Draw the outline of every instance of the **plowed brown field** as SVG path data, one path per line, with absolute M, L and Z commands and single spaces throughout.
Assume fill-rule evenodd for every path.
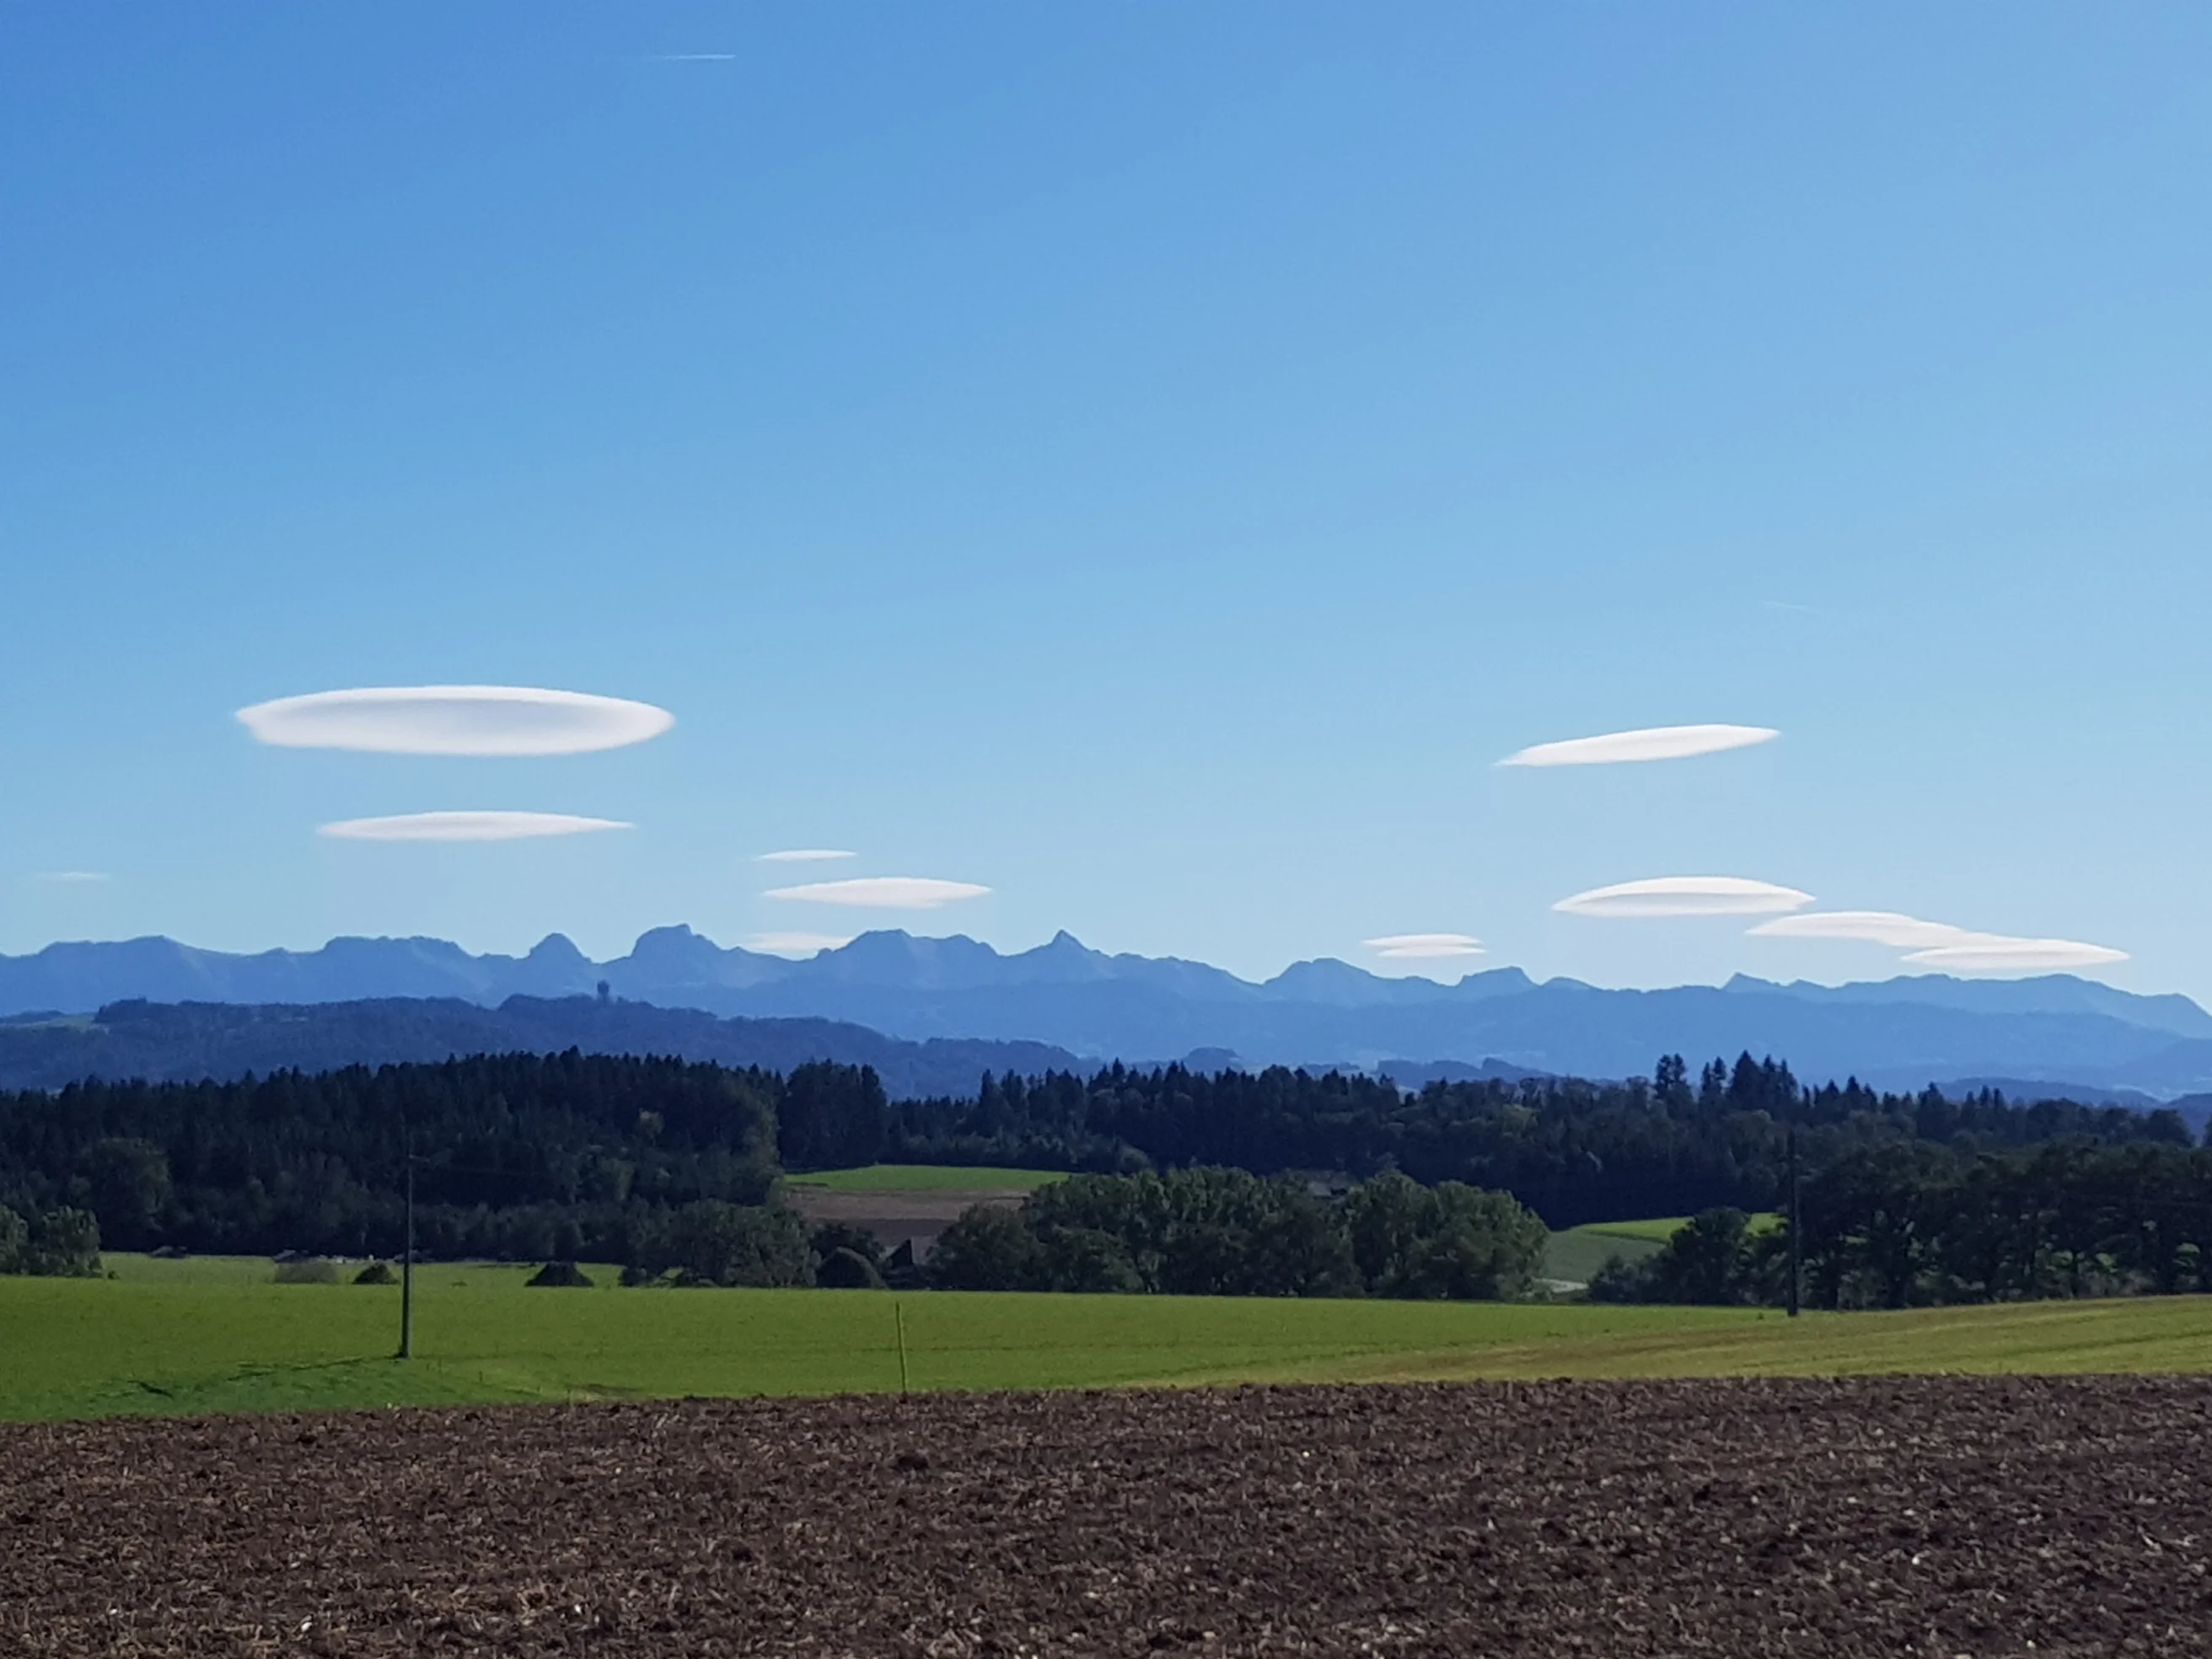
M 503 1656 L 1197 1654 L 2191 1656 L 2212 1653 L 2212 1381 L 1887 1379 L 1241 1390 L 489 1409 L 0 1429 L 0 1653 L 36 1655 L 495 1653 Z

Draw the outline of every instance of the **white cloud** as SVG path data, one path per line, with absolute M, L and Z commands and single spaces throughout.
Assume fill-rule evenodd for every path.
M 1837 909 L 1802 915 L 1781 915 L 1751 930 L 1753 938 L 1834 938 L 1838 940 L 1859 940 L 1905 951 L 1905 960 L 1919 967 L 2001 973 L 2008 969 L 2072 969 L 2126 962 L 2129 954 L 2102 945 L 2084 945 L 2069 938 L 2013 938 L 2010 933 L 1981 933 L 1947 922 L 1929 922 L 1888 909 Z
M 1878 944 L 1906 951 L 1902 960 L 1920 966 L 1968 971 L 2051 970 L 2104 965 L 2128 959 L 2125 951 L 2078 941 L 2023 938 L 1978 932 L 1896 913 L 1872 911 L 1841 911 L 1784 916 L 1749 929 L 1753 936 L 1850 940 Z
M 1478 938 L 1454 932 L 1382 936 L 1363 941 L 1366 948 L 1384 959 L 1421 959 L 1475 957 L 1486 953 Z
M 107 872 L 72 870 L 40 872 L 33 878 L 41 883 L 59 885 L 82 885 L 103 884 L 112 879 Z
M 854 852 L 836 849 L 804 848 L 775 851 L 757 855 L 757 861 L 780 863 L 799 863 L 843 860 L 857 856 Z
M 794 957 L 811 957 L 823 951 L 838 949 L 851 942 L 853 935 L 834 935 L 802 932 L 769 932 L 753 935 L 744 941 L 746 947 L 756 951 Z
M 647 703 L 562 690 L 498 686 L 422 686 L 343 690 L 279 699 L 239 710 L 236 716 L 260 742 L 275 745 L 425 755 L 543 756 L 592 752 L 642 742 L 669 730 L 674 716 Z
M 2128 952 L 2077 941 L 1968 934 L 1965 941 L 1913 951 L 1905 956 L 1905 961 L 1923 966 L 1972 970 L 2063 969 L 2109 964 L 2128 959 Z
M 1523 749 L 1498 763 L 1501 766 L 1547 768 L 1551 767 L 1635 763 L 1689 757 L 1761 744 L 1781 735 L 1777 729 L 1729 724 L 1705 724 L 1638 729 L 1543 744 Z
M 331 838 L 380 842 L 492 842 L 576 835 L 634 827 L 623 822 L 563 814 L 507 811 L 443 811 L 333 822 L 321 826 L 319 833 Z
M 932 878 L 908 877 L 876 877 L 797 885 L 769 890 L 763 896 L 860 908 L 905 909 L 934 909 L 949 903 L 987 895 L 991 890 L 982 885 Z
M 1837 911 L 1786 915 L 1759 924 L 1748 931 L 1753 936 L 1869 942 L 1899 949 L 1923 949 L 1953 945 L 1975 937 L 1964 929 L 1898 913 L 1875 911 Z
M 1606 917 L 1661 917 L 1761 915 L 1792 910 L 1814 902 L 1812 895 L 1777 884 L 1742 878 L 1698 876 L 1648 878 L 1587 890 L 1559 901 L 1553 908 L 1571 914 Z

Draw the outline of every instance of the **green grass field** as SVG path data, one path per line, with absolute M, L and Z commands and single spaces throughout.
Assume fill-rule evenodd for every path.
M 1962 1370 L 2212 1370 L 2212 1298 L 2164 1298 L 1785 1318 L 1747 1310 L 865 1292 L 619 1290 L 604 1267 L 595 1291 L 526 1290 L 526 1267 L 434 1266 L 417 1271 L 416 1358 L 392 1360 L 399 1303 L 396 1288 L 273 1284 L 269 1262 L 204 1257 L 171 1262 L 116 1255 L 113 1280 L 0 1279 L 0 1418 L 30 1419 L 472 1402 L 890 1390 L 901 1385 L 897 1320 L 904 1320 L 909 1382 L 916 1389 L 996 1389 L 1168 1383 Z
M 877 1164 L 854 1169 L 811 1172 L 787 1177 L 787 1184 L 857 1194 L 997 1193 L 1027 1193 L 1067 1177 L 1064 1172 L 991 1167 L 904 1164 Z
M 1657 1253 L 1689 1218 L 1675 1217 L 1589 1224 L 1552 1233 L 1548 1239 L 1543 1271 L 1547 1279 L 1585 1285 L 1609 1257 L 1617 1255 L 1632 1262 Z M 1751 1218 L 1752 1231 L 1758 1232 L 1780 1226 L 1779 1215 L 1761 1212 Z
M 1682 1222 L 1680 1217 L 1657 1220 L 1594 1224 L 1553 1232 L 1547 1239 L 1543 1271 L 1547 1279 L 1585 1285 L 1609 1257 L 1618 1255 L 1632 1261 L 1656 1254 Z

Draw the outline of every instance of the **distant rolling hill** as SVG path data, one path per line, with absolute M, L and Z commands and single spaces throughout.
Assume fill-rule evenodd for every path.
M 803 962 L 721 946 L 680 926 L 647 932 L 624 957 L 596 963 L 556 934 L 524 956 L 475 955 L 437 939 L 337 939 L 314 951 L 234 955 L 198 951 L 165 939 L 54 945 L 31 956 L 0 958 L 0 1014 L 46 1009 L 80 1014 L 131 998 L 161 1003 L 319 1004 L 415 998 L 453 1005 L 440 1030 L 462 1030 L 465 1008 L 511 1008 L 516 996 L 563 1008 L 604 981 L 627 1003 L 771 1022 L 832 1022 L 866 1031 L 836 1040 L 1023 1043 L 1084 1060 L 1161 1060 L 1203 1052 L 1211 1063 L 1346 1065 L 1413 1076 L 1546 1073 L 1615 1077 L 1645 1072 L 1662 1052 L 1700 1060 L 1748 1051 L 1784 1058 L 1808 1080 L 1848 1076 L 1891 1089 L 1983 1078 L 2163 1097 L 2212 1091 L 2212 1015 L 2182 995 L 2141 996 L 2066 975 L 2003 981 L 1923 975 L 1833 988 L 1738 978 L 1723 986 L 1611 991 L 1564 979 L 1538 984 L 1511 967 L 1470 975 L 1453 984 L 1381 977 L 1334 959 L 1300 963 L 1260 983 L 1200 963 L 1093 951 L 1065 933 L 1036 949 L 1006 955 L 971 939 L 877 932 Z M 550 1036 L 568 1016 L 539 1021 Z M 597 1033 L 587 1013 L 575 1030 Z
M 811 1060 L 832 1060 L 874 1066 L 892 1097 L 974 1095 L 982 1072 L 1035 1073 L 1077 1066 L 1075 1056 L 1045 1045 L 949 1040 L 905 1042 L 845 1023 L 808 1019 L 724 1019 L 705 1012 L 581 998 L 548 1000 L 517 996 L 492 1009 L 455 1000 L 385 999 L 319 1005 L 114 1004 L 89 1018 L 0 1020 L 0 1088 L 56 1088 L 88 1076 L 173 1080 L 224 1079 L 289 1068 L 316 1072 L 350 1065 L 439 1060 L 460 1054 L 516 1051 L 558 1052 L 574 1046 L 590 1052 L 662 1054 L 785 1072 Z

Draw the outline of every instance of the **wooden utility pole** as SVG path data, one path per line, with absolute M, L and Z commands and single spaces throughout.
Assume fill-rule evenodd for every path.
M 1796 1318 L 1801 1311 L 1802 1285 L 1802 1252 L 1798 1139 L 1796 1111 L 1794 1106 L 1787 1133 L 1788 1179 L 1789 1284 L 1787 1299 L 1787 1316 Z
M 407 1136 L 404 1180 L 404 1250 L 403 1258 L 401 1330 L 397 1358 L 403 1359 L 411 1358 L 412 1283 L 415 1252 L 415 1165 L 410 1133 Z

